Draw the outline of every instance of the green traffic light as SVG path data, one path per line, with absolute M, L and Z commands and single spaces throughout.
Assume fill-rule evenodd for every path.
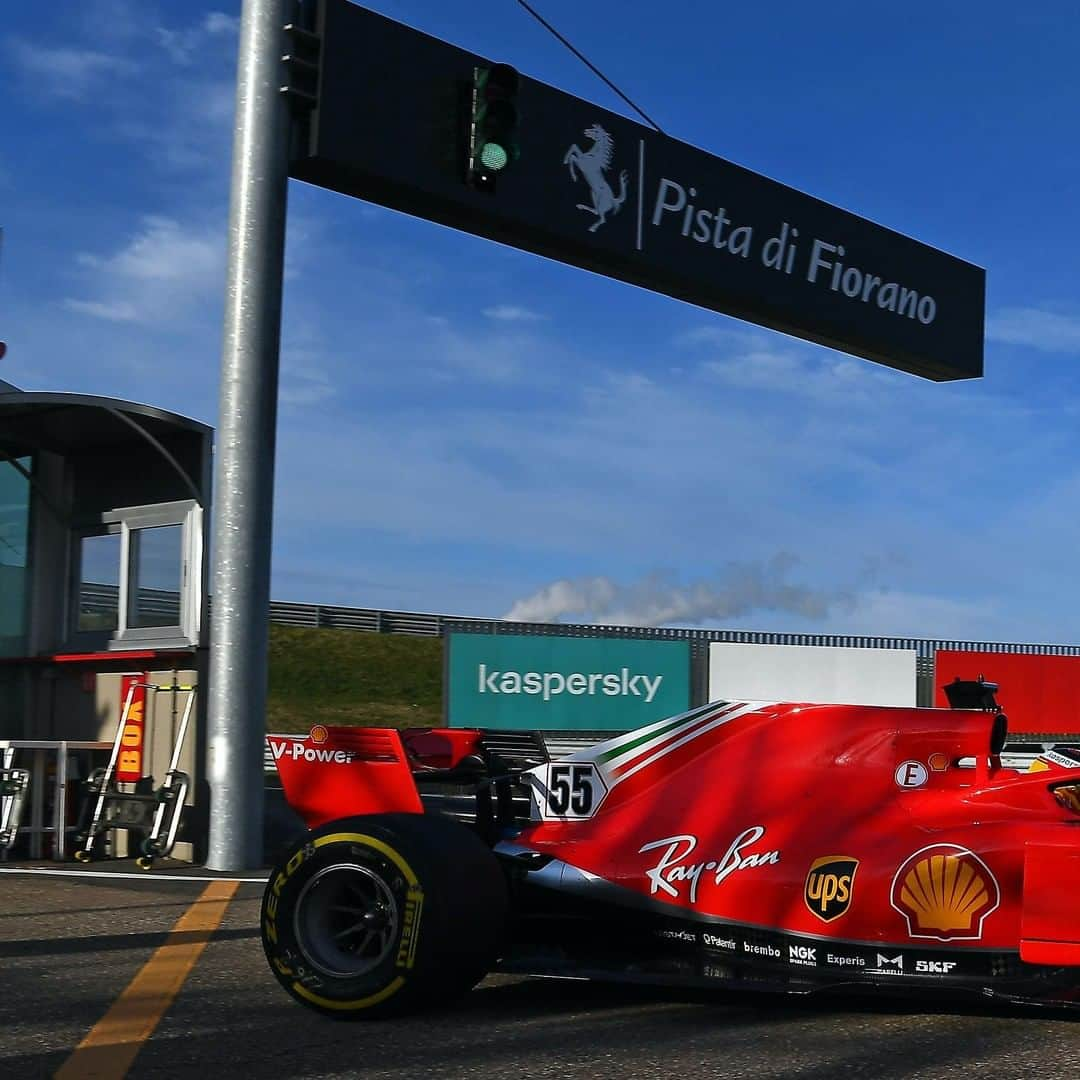
M 506 167 L 509 162 L 509 155 L 506 149 L 498 143 L 492 142 L 486 142 L 480 152 L 479 159 L 482 166 L 492 171 L 498 171 Z
M 516 98 L 520 80 L 515 69 L 505 64 L 495 64 L 485 67 L 474 67 L 471 100 L 471 122 L 469 126 L 468 161 L 467 181 L 480 190 L 494 191 L 496 178 L 520 157 L 518 134 L 519 115 Z

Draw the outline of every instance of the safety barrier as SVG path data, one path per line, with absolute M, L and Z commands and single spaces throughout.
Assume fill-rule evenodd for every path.
M 76 831 L 76 826 L 68 822 L 68 785 L 74 778 L 71 767 L 72 757 L 75 752 L 108 753 L 110 743 L 93 741 L 0 740 L 0 766 L 8 770 L 30 758 L 29 819 L 20 824 L 18 833 L 29 837 L 29 857 L 40 860 L 45 854 L 45 838 L 52 836 L 52 858 L 59 861 L 65 859 L 68 834 Z M 50 786 L 52 790 L 51 815 L 47 811 L 46 802 Z
M 439 637 L 446 632 L 507 633 L 538 636 L 617 637 L 702 643 L 711 642 L 913 650 L 917 656 L 921 674 L 931 674 L 934 655 L 938 650 L 985 651 L 1032 655 L 1080 656 L 1080 645 L 1053 643 L 1020 643 L 872 635 L 825 634 L 672 627 L 640 627 L 619 625 L 522 622 L 436 613 L 272 601 L 269 606 L 269 622 L 285 625 Z M 115 608 L 118 592 L 116 586 L 83 583 L 79 599 L 86 611 L 105 611 Z M 139 602 L 169 611 L 175 603 L 176 592 L 142 589 Z

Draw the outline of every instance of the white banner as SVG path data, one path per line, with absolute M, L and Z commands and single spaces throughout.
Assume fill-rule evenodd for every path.
M 728 643 L 711 643 L 709 658 L 709 700 L 766 700 L 795 702 L 914 706 L 916 702 L 916 651 L 906 650 Z

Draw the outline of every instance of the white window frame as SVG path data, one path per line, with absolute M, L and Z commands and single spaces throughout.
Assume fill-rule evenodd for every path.
M 117 629 L 113 631 L 78 630 L 78 611 L 77 593 L 81 584 L 82 568 L 77 565 L 74 579 L 71 637 L 78 644 L 101 644 L 110 649 L 189 646 L 198 646 L 202 622 L 203 540 L 202 507 L 192 499 L 172 502 L 120 508 L 102 513 L 93 523 L 75 531 L 76 551 L 81 550 L 81 540 L 88 536 L 119 533 L 121 538 Z M 171 626 L 130 627 L 128 623 L 132 597 L 130 591 L 134 569 L 132 565 L 132 534 L 142 529 L 181 525 L 180 606 L 179 624 Z

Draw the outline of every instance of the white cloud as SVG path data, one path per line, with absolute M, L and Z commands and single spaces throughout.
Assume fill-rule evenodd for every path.
M 93 317 L 115 322 L 124 322 L 135 321 L 138 317 L 135 309 L 130 303 L 123 301 L 109 303 L 94 301 L 82 301 L 68 298 L 64 302 L 64 306 L 70 310 Z
M 216 240 L 205 233 L 196 232 L 170 218 L 150 215 L 143 218 L 143 230 L 132 239 L 129 244 L 115 255 L 99 264 L 102 270 L 137 280 L 166 280 L 171 281 L 204 280 L 219 269 L 223 258 L 224 238 Z
M 233 77 L 237 19 L 219 10 L 173 28 L 157 25 L 151 5 L 98 0 L 84 5 L 67 26 L 74 40 L 53 46 L 19 38 L 10 45 L 10 53 L 29 95 L 95 106 L 82 123 L 92 125 L 96 135 L 128 143 L 141 160 L 160 172 L 214 170 L 216 176 L 226 176 L 236 86 Z M 101 26 L 109 27 L 109 52 L 99 48 Z
M 149 215 L 142 219 L 142 228 L 115 253 L 104 256 L 84 252 L 76 256 L 76 265 L 85 268 L 88 287 L 99 295 L 91 298 L 68 298 L 63 302 L 70 310 L 113 321 L 139 321 L 165 325 L 189 312 L 194 303 L 221 295 L 225 252 L 224 229 L 203 224 L 183 223 L 168 217 Z
M 820 632 L 921 637 L 941 637 L 954 640 L 1017 640 L 1017 616 L 1004 611 L 999 601 L 993 598 L 950 597 L 940 594 L 889 589 L 877 589 L 860 593 L 856 607 L 836 617 L 827 618 L 820 626 Z
M 719 326 L 703 326 L 677 336 L 676 344 L 685 347 L 707 347 L 710 357 L 700 363 L 698 371 L 708 379 L 732 388 L 813 398 L 818 403 L 833 401 L 845 405 L 891 386 L 896 379 L 894 374 L 866 361 L 809 344 L 754 330 L 734 330 Z
M 713 345 L 743 347 L 754 342 L 757 336 L 752 330 L 736 329 L 722 324 L 720 325 L 703 325 L 684 332 L 675 337 L 675 344 L 680 346 Z
M 546 316 L 522 306 L 504 304 L 483 309 L 483 315 L 489 319 L 501 322 L 534 322 L 546 320 Z
M 136 70 L 136 65 L 126 58 L 94 50 L 70 47 L 45 47 L 26 41 L 17 40 L 12 45 L 14 60 L 33 91 L 46 96 L 75 101 L 88 101 L 95 91 L 107 81 L 130 74 Z
M 283 365 L 280 387 L 279 398 L 282 404 L 297 407 L 322 404 L 336 395 L 336 391 L 326 371 L 320 368 L 308 367 L 287 368 Z
M 618 583 L 605 576 L 557 580 L 515 603 L 504 618 L 524 622 L 557 622 L 569 617 L 572 621 L 639 626 L 696 625 L 713 621 L 724 621 L 762 611 L 788 614 L 819 621 L 837 606 L 849 611 L 854 606 L 854 593 L 849 589 L 830 589 L 790 583 L 786 575 L 798 560 L 788 553 L 779 553 L 768 561 L 733 565 L 716 578 L 682 582 L 673 574 L 654 573 L 629 584 Z
M 215 11 L 207 14 L 202 25 L 206 32 L 211 35 L 234 34 L 238 31 L 240 22 L 239 18 L 222 12 Z
M 1023 307 L 1003 308 L 987 321 L 987 338 L 993 341 L 1026 346 L 1045 351 L 1067 353 L 1080 353 L 1080 316 L 1063 314 L 1039 308 Z
M 490 363 L 501 356 L 502 334 L 458 330 L 452 320 L 429 321 L 408 295 L 366 276 L 354 283 L 356 297 L 388 317 L 369 326 L 367 308 L 355 307 L 325 342 L 358 319 L 365 333 L 333 366 L 338 395 L 319 423 L 306 423 L 282 434 L 280 511 L 282 521 L 334 520 L 343 535 L 369 529 L 408 545 L 424 563 L 446 550 L 473 544 L 506 554 L 546 586 L 533 592 L 500 587 L 500 608 L 520 618 L 571 617 L 575 612 L 608 622 L 754 621 L 764 628 L 954 635 L 977 625 L 1004 551 L 1019 562 L 1031 549 L 1028 464 L 1048 458 L 1040 416 L 1018 411 L 1010 395 L 968 383 L 946 388 L 870 368 L 867 380 L 845 385 L 847 358 L 774 342 L 773 361 L 758 334 L 741 341 L 732 378 L 673 377 L 638 354 L 631 370 L 605 372 L 573 352 L 573 342 L 524 337 L 526 353 L 507 345 L 505 354 L 523 364 L 516 378 L 534 380 L 545 361 L 552 365 L 546 382 L 499 381 Z M 994 499 L 1012 510 L 995 523 L 993 542 L 972 541 L 971 522 L 981 518 L 988 475 L 994 477 Z M 805 570 L 771 575 L 759 560 L 779 544 L 804 554 Z M 820 401 L 756 391 L 755 362 L 768 386 L 820 381 Z M 350 483 L 366 495 L 356 506 L 342 505 L 339 483 L 319 462 L 350 460 Z M 683 575 L 644 587 L 637 576 L 659 553 Z M 448 371 L 484 384 L 482 398 L 431 382 L 432 371 Z M 907 565 L 891 562 L 872 584 L 852 569 L 900 551 Z M 710 574 L 720 558 L 750 567 L 741 578 Z M 478 595 L 472 610 L 492 615 L 491 593 Z M 981 435 L 1005 426 L 1014 438 L 987 442 Z M 936 586 L 955 605 L 929 603 Z M 882 583 L 895 591 L 867 594 Z
M 155 27 L 155 35 L 159 43 L 173 61 L 183 67 L 198 59 L 199 50 L 206 44 L 207 39 L 234 35 L 239 28 L 239 18 L 220 12 L 209 12 L 199 25 L 177 29 L 171 29 L 164 27 Z

